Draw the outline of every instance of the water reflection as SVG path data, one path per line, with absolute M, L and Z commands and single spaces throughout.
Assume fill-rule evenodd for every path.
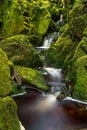
M 14 100 L 17 102 L 18 106 L 18 115 L 20 120 L 24 126 L 26 130 L 83 130 L 85 127 L 85 130 L 87 130 L 87 112 L 85 108 L 84 110 L 85 103 L 83 107 L 81 103 L 79 106 L 77 102 L 74 103 L 73 101 L 69 100 L 56 100 L 56 98 L 52 95 L 42 95 L 30 97 L 29 96 L 28 94 L 25 94 L 21 96 L 14 97 Z M 81 109 L 82 108 L 84 109 Z M 75 116 L 76 115 L 78 116 Z

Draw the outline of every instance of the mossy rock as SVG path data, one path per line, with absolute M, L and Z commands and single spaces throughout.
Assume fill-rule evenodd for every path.
M 46 59 L 48 66 L 54 67 L 52 66 L 55 66 L 56 68 L 57 56 L 57 52 L 55 47 L 51 47 L 46 51 L 48 52 L 44 54 L 46 54 Z
M 18 65 L 27 67 L 36 68 L 42 66 L 43 64 L 42 60 L 38 54 L 29 42 L 28 40 L 29 40 L 27 36 L 23 35 L 19 35 L 11 37 L 10 37 L 0 42 L 0 47 L 5 51 L 7 55 L 9 60 L 15 65 Z
M 16 112 L 17 114 L 17 107 L 15 103 L 12 98 L 8 97 L 4 97 L 6 98 L 0 98 L 0 130 L 6 130 L 4 129 L 9 130 L 20 130 L 20 127 L 17 115 Z
M 16 65 L 15 70 L 21 78 L 22 79 L 24 84 L 26 85 L 30 85 L 45 91 L 49 90 L 48 89 L 48 87 L 45 80 L 44 81 L 44 77 L 40 74 L 41 73 L 36 70 L 31 68 L 22 67 L 18 66 L 17 67 Z
M 77 38 L 76 37 L 81 40 L 81 39 L 83 36 L 83 32 L 87 25 L 87 12 L 86 8 L 84 4 L 77 4 L 77 6 L 76 4 L 70 12 L 69 17 L 69 31 L 73 39 Z
M 0 97 L 5 97 L 3 96 L 9 95 L 12 90 L 12 87 L 10 81 L 11 80 L 10 71 L 8 64 L 8 59 L 5 53 L 0 49 Z
M 61 36 L 59 37 L 57 42 L 55 43 L 53 47 L 56 49 L 56 63 L 57 67 L 62 67 L 65 59 L 67 58 L 65 57 L 69 54 L 71 46 L 72 46 L 72 40 L 71 40 L 69 35 L 68 35 L 65 37 Z
M 87 55 L 83 56 L 79 58 L 78 58 L 73 67 L 73 73 L 75 77 L 74 76 L 75 81 L 74 90 L 73 96 L 76 98 L 83 100 L 87 100 Z
M 11 76 L 14 72 L 14 64 L 10 61 L 8 59 L 8 63 L 10 70 L 10 71 Z
M 73 63 L 74 62 L 79 58 L 85 55 L 87 55 L 87 37 L 83 37 L 81 41 L 76 48 L 73 59 Z

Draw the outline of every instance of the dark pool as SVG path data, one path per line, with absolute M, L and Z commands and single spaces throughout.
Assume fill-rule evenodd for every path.
M 51 95 L 41 95 L 41 94 L 37 96 L 29 96 L 29 94 L 28 93 L 23 95 L 14 97 L 15 102 L 16 101 L 18 108 L 18 115 L 19 119 L 22 123 L 26 130 L 87 130 L 87 114 L 86 105 L 75 102 L 64 100 L 56 100 L 55 96 Z

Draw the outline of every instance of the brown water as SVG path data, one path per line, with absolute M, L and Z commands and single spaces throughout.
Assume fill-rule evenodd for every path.
M 52 95 L 38 95 L 36 92 L 36 95 L 30 96 L 28 92 L 27 94 L 21 95 L 23 96 L 18 96 L 14 97 L 14 99 L 16 102 L 18 106 L 18 116 L 19 118 L 26 130 L 87 130 L 87 114 L 86 105 L 84 104 L 79 104 L 79 103 L 66 100 L 60 100 L 62 101 L 56 100 L 56 98 Z

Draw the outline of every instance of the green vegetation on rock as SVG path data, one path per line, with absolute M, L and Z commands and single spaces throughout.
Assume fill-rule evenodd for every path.
M 76 48 L 73 59 L 73 63 L 74 62 L 79 58 L 82 56 L 87 55 L 87 37 L 83 37 L 81 41 Z
M 48 87 L 45 80 L 44 81 L 44 77 L 40 74 L 41 73 L 36 70 L 29 68 L 18 66 L 16 68 L 15 66 L 15 71 L 16 71 L 23 81 L 25 85 L 28 84 L 26 85 L 30 85 L 45 91 L 49 90 L 48 89 Z
M 16 111 L 17 113 L 17 108 L 15 103 L 12 98 L 8 97 L 4 97 L 6 98 L 0 98 L 0 130 L 20 130 L 20 127 L 17 115 Z M 1 88 L 0 90 L 1 92 Z
M 74 90 L 73 96 L 80 99 L 87 100 L 87 55 L 86 55 L 84 56 L 83 56 L 79 58 L 78 59 L 75 63 L 73 67 L 73 71 L 75 71 L 73 73 L 75 77 L 74 76 L 75 81 Z
M 8 64 L 8 60 L 7 57 L 4 52 L 0 49 L 0 97 L 3 97 L 10 94 L 12 90 L 12 86 L 10 82 L 11 79 L 10 72 Z
M 16 36 L 10 37 L 6 39 L 1 41 L 0 43 L 0 47 L 5 51 L 7 55 L 9 60 L 15 64 L 13 65 L 18 65 L 27 67 L 36 68 L 42 66 L 43 64 L 42 60 L 38 54 L 34 49 L 30 43 L 29 44 L 28 37 L 24 35 L 18 35 Z

